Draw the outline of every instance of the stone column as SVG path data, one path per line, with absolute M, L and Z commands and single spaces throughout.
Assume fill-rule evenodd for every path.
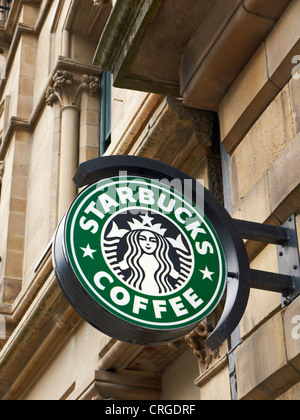
M 58 213 L 59 219 L 64 215 L 77 193 L 76 185 L 71 181 L 78 167 L 78 154 L 79 132 L 79 121 L 80 109 L 75 106 L 68 105 L 61 108 L 61 158 L 59 184 L 59 204 Z
M 70 56 L 70 35 L 69 31 L 64 29 L 62 33 L 62 55 L 67 58 L 71 57 Z
M 92 76 L 84 75 L 79 79 L 73 74 L 59 69 L 55 75 L 51 86 L 47 89 L 46 98 L 47 105 L 52 106 L 56 103 L 60 104 L 61 114 L 61 134 L 60 157 L 59 192 L 58 213 L 59 220 L 63 217 L 77 193 L 76 187 L 72 180 L 78 166 L 79 132 L 80 105 L 81 93 L 85 90 L 92 94 L 96 94 L 98 87 L 98 78 Z

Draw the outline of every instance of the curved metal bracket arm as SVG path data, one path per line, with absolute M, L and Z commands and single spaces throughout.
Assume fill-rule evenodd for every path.
M 250 292 L 250 282 L 248 278 L 239 278 L 238 274 L 229 273 L 227 289 L 227 295 L 224 310 L 221 318 L 215 329 L 205 342 L 206 345 L 213 351 L 229 338 L 238 326 L 245 312 L 248 303 Z
M 119 155 L 117 156 L 106 156 L 88 161 L 81 164 L 78 169 L 73 178 L 73 181 L 78 188 L 84 187 L 92 184 L 98 181 L 104 177 L 108 178 L 116 176 L 116 164 L 120 173 L 126 173 L 129 169 L 129 161 L 128 156 Z M 151 166 L 147 166 L 148 159 L 141 157 L 134 157 L 134 159 L 130 159 L 130 169 L 134 171 L 135 176 L 145 176 L 151 178 L 156 177 L 159 179 L 161 175 L 161 164 L 157 161 L 152 161 Z M 178 171 L 169 166 L 169 174 L 165 174 L 170 180 L 177 177 Z
M 230 233 L 230 240 L 227 234 L 225 247 L 228 267 L 227 278 L 228 279 L 225 306 L 220 320 L 215 329 L 204 343 L 213 351 L 229 338 L 239 325 L 247 306 L 250 294 L 251 282 L 250 266 L 249 259 L 244 242 L 233 220 L 229 214 L 223 210 L 222 215 L 222 222 L 225 227 Z

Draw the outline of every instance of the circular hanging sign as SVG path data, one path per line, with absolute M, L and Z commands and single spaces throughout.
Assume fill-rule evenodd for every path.
M 179 178 L 157 180 L 128 172 L 125 177 L 123 173 L 102 179 L 90 185 L 77 196 L 57 231 L 54 243 L 54 266 L 61 289 L 73 307 L 85 320 L 104 333 L 119 340 L 141 344 L 158 344 L 179 339 L 188 333 L 217 307 L 225 291 L 227 279 L 227 258 L 222 239 L 214 226 L 214 222 L 205 212 L 205 189 L 199 184 L 189 183 L 181 172 Z

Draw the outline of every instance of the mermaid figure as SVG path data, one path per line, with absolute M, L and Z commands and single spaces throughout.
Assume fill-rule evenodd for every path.
M 152 295 L 156 296 L 170 293 L 187 282 L 192 270 L 193 260 L 191 253 L 184 243 L 182 234 L 179 234 L 176 238 L 166 237 L 167 229 L 162 227 L 161 223 L 152 224 L 153 219 L 148 213 L 137 217 L 125 223 L 129 228 L 120 228 L 116 219 L 109 225 L 107 233 L 103 242 L 105 253 L 108 262 L 120 279 L 136 290 L 148 295 Z M 124 222 L 119 223 L 124 227 Z
M 175 269 L 169 255 L 170 247 L 168 241 L 162 236 L 155 232 L 144 230 L 137 230 L 129 233 L 126 238 L 128 249 L 120 266 L 121 270 L 131 269 L 131 274 L 128 280 L 128 284 L 144 293 L 154 295 L 171 292 L 173 288 L 169 282 L 169 275 L 176 280 L 179 278 L 179 274 Z

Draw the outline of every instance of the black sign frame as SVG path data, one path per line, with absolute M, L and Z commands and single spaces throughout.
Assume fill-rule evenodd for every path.
M 251 276 L 248 255 L 242 238 L 233 219 L 221 204 L 206 188 L 202 187 L 201 191 L 204 195 L 204 212 L 214 227 L 222 243 L 226 257 L 228 272 L 226 297 L 223 314 L 216 328 L 206 341 L 207 346 L 213 350 L 229 338 L 239 324 L 247 306 L 251 287 Z M 130 176 L 139 176 L 156 180 L 166 179 L 170 181 L 176 179 L 190 186 L 189 196 L 196 205 L 199 192 L 199 185 L 196 180 L 176 169 L 160 162 L 145 158 L 132 156 L 109 156 L 95 159 L 81 164 L 76 173 L 73 180 L 79 188 L 89 186 L 103 179 L 115 177 L 121 172 L 125 172 Z M 79 284 L 67 258 L 64 243 L 64 227 L 65 219 L 62 219 L 55 236 L 53 250 L 53 264 L 57 279 L 64 294 L 70 303 L 83 318 L 99 330 L 98 323 L 94 320 L 99 318 L 98 304 L 92 302 L 84 288 Z M 191 328 L 176 331 L 157 334 L 152 330 L 133 326 L 135 332 L 130 331 L 129 325 L 113 324 L 114 338 L 124 341 L 128 341 L 143 345 L 155 345 L 177 340 L 190 332 Z M 111 324 L 109 329 L 101 331 L 111 336 Z M 109 318 L 112 325 L 115 320 Z

